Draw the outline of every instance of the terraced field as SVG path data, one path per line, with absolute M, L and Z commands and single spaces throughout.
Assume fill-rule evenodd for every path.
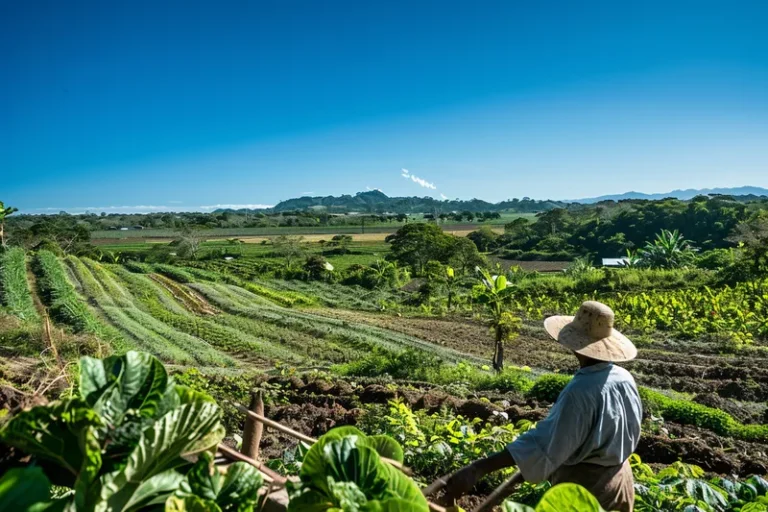
M 306 310 L 285 306 L 305 305 L 332 299 L 306 296 L 301 288 L 285 282 L 276 284 L 238 278 L 209 270 L 161 265 L 131 265 L 130 269 L 73 256 L 60 258 L 49 252 L 42 251 L 35 256 L 32 267 L 37 277 L 39 294 L 55 321 L 77 333 L 93 333 L 116 352 L 132 349 L 147 351 L 172 364 L 214 368 L 241 367 L 273 367 L 275 363 L 309 366 L 320 366 L 355 360 L 374 349 L 396 352 L 408 348 L 433 352 L 450 361 L 473 358 L 458 351 L 433 344 L 417 337 L 357 322 L 335 319 Z M 22 296 L 29 302 L 19 306 L 16 299 L 8 300 L 19 317 L 36 316 L 28 289 Z M 18 284 L 18 268 L 12 273 L 9 266 L 9 294 Z M 9 261 L 17 266 L 24 261 L 24 253 L 14 253 Z M 337 291 L 330 285 L 320 292 L 326 297 Z

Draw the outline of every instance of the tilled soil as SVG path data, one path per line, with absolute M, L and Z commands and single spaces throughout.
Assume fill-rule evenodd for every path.
M 362 404 L 384 404 L 397 397 L 417 410 L 425 410 L 430 413 L 448 409 L 466 418 L 479 418 L 492 422 L 508 421 L 513 423 L 523 419 L 538 421 L 547 416 L 549 404 L 528 400 L 513 394 L 482 394 L 486 400 L 458 398 L 436 387 L 410 385 L 397 387 L 373 383 L 364 383 L 354 387 L 347 382 L 317 380 L 306 383 L 299 378 L 272 377 L 270 383 L 284 389 L 280 403 L 267 406 L 266 415 L 307 435 L 319 436 L 336 426 L 356 424 L 363 413 Z M 768 445 L 741 441 L 718 436 L 707 430 L 666 422 L 658 431 L 644 430 L 637 452 L 646 463 L 668 464 L 680 460 L 699 465 L 708 472 L 729 475 L 743 476 L 768 473 Z M 271 432 L 263 441 L 263 455 L 269 458 L 279 458 L 287 446 L 295 445 L 295 440 Z M 504 420 L 499 412 L 505 412 L 509 420 Z
M 715 395 L 733 402 L 733 407 L 742 409 L 736 416 L 748 422 L 759 421 L 768 400 L 768 359 L 763 352 L 753 351 L 740 355 L 719 354 L 715 353 L 703 354 L 698 353 L 700 343 L 669 340 L 662 340 L 646 348 L 640 348 L 638 358 L 623 365 L 632 372 L 639 384 L 660 389 L 669 389 L 694 395 Z M 390 315 L 330 309 L 320 309 L 316 313 L 357 322 L 365 323 L 407 334 L 476 356 L 489 357 L 492 352 L 492 339 L 486 326 L 478 322 L 466 319 L 450 318 L 444 319 L 400 317 Z M 526 323 L 518 339 L 508 342 L 505 348 L 505 360 L 508 364 L 553 372 L 574 373 L 577 369 L 577 362 L 567 350 L 551 340 L 540 325 Z M 743 407 L 737 402 L 747 402 Z

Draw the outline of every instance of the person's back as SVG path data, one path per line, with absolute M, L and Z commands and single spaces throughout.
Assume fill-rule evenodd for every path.
M 561 393 L 547 417 L 514 441 L 504 451 L 473 463 L 451 476 L 449 482 L 449 498 L 463 494 L 481 477 L 490 472 L 516 465 L 525 480 L 534 483 L 549 479 L 553 485 L 564 482 L 578 483 L 592 492 L 605 509 L 629 512 L 633 510 L 634 492 L 632 474 L 628 459 L 639 443 L 642 415 L 642 405 L 634 379 L 629 372 L 613 363 L 632 360 L 638 352 L 629 340 L 613 328 L 613 312 L 605 305 L 595 302 L 585 302 L 574 317 L 550 317 L 545 322 L 546 330 L 563 345 L 572 350 L 579 361 L 581 368 Z
M 538 424 L 537 428 L 522 436 L 507 448 L 527 481 L 536 482 L 549 479 L 553 485 L 564 482 L 578 483 L 591 491 L 606 510 L 629 511 L 634 499 L 633 480 L 627 460 L 639 442 L 642 417 L 642 406 L 634 379 L 625 369 L 610 363 L 597 363 L 580 369 L 571 382 L 563 391 L 546 419 Z

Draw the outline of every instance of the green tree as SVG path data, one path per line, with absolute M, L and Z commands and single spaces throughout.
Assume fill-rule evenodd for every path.
M 396 261 L 402 265 L 410 266 L 416 275 L 422 275 L 426 263 L 431 260 L 440 261 L 445 261 L 453 238 L 445 233 L 435 223 L 409 223 L 400 228 L 397 232 L 387 237 L 386 241 L 391 244 L 389 259 Z
M 310 279 L 319 280 L 327 276 L 333 269 L 333 267 L 325 258 L 320 255 L 315 254 L 307 257 L 304 265 L 304 269 L 307 273 Z
M 304 249 L 302 245 L 303 237 L 281 235 L 272 239 L 272 243 L 277 254 L 282 257 L 285 258 L 287 267 L 291 267 L 295 261 L 304 256 Z
M 331 241 L 327 245 L 334 248 L 334 252 L 338 254 L 346 254 L 350 252 L 350 246 L 353 241 L 352 236 L 344 234 L 340 234 L 332 237 Z
M 177 241 L 177 254 L 180 258 L 187 259 L 196 259 L 200 249 L 202 241 L 197 230 L 185 225 L 182 231 L 181 236 Z
M 475 300 L 484 306 L 483 314 L 494 335 L 495 346 L 492 364 L 497 373 L 503 371 L 504 357 L 504 342 L 516 338 L 522 323 L 520 319 L 508 310 L 513 301 L 513 288 L 509 286 L 504 275 L 492 275 L 486 270 L 477 268 L 480 278 L 480 283 L 475 289 Z
M 467 235 L 467 238 L 471 240 L 477 247 L 478 251 L 483 252 L 487 252 L 495 247 L 496 242 L 499 236 L 490 226 L 484 226 L 477 230 L 472 232 Z

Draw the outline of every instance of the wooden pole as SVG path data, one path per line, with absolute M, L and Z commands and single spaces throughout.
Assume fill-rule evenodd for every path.
M 312 445 L 318 440 L 305 435 L 270 419 L 260 414 L 254 413 L 242 405 L 230 402 L 235 408 L 244 413 L 249 417 L 254 419 L 262 423 L 267 426 Z M 381 457 L 381 460 L 395 467 L 407 475 L 411 475 L 412 471 L 399 462 L 385 457 Z
M 258 421 L 269 427 L 308 443 L 309 444 L 314 444 L 317 440 L 311 437 L 305 435 L 281 424 L 267 418 L 261 414 L 256 413 L 239 404 L 233 404 L 237 409 L 244 413 L 249 417 Z
M 521 471 L 516 471 L 511 477 L 492 492 L 491 495 L 473 512 L 483 512 L 491 510 L 497 503 L 501 501 L 510 494 L 515 486 L 524 480 Z
M 236 451 L 223 444 L 219 444 L 218 449 L 222 454 L 231 460 L 246 462 L 257 468 L 262 474 L 266 483 L 273 483 L 280 486 L 285 486 L 286 478 L 278 474 L 258 461 Z
M 243 438 L 241 452 L 251 458 L 257 460 L 259 459 L 259 453 L 260 443 L 263 433 L 264 423 L 246 415 L 246 420 L 243 432 Z M 250 411 L 260 416 L 264 416 L 264 407 L 262 390 L 251 391 L 251 398 Z

